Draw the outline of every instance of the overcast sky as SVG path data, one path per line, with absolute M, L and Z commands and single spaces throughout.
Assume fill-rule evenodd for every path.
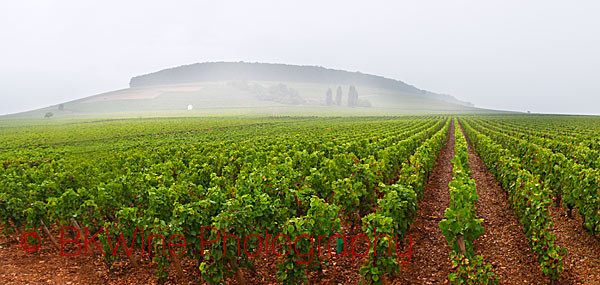
M 422 89 L 452 95 L 481 107 L 521 111 L 600 114 L 600 1 L 506 1 L 433 1 L 425 0 L 403 1 L 157 1 L 0 1 L 0 114 L 24 111 L 117 89 L 127 88 L 130 77 L 170 67 L 206 61 L 244 61 L 314 65 L 380 75 L 401 80 Z

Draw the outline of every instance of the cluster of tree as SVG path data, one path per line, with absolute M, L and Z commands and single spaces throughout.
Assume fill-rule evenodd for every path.
M 267 88 L 261 85 L 255 83 L 253 84 L 248 84 L 248 82 L 244 80 L 240 81 L 236 81 L 230 82 L 230 85 L 239 89 L 246 91 L 252 92 L 261 100 L 279 102 L 277 103 L 297 105 L 306 104 L 306 102 L 299 94 L 297 90 L 286 85 L 281 83 L 273 85 Z
M 353 107 L 357 106 L 358 100 L 358 93 L 354 85 L 349 87 L 348 98 L 348 105 L 349 107 Z
M 341 86 L 338 86 L 336 93 L 335 101 L 334 101 L 332 89 L 330 88 L 328 88 L 326 95 L 326 105 L 330 106 L 335 104 L 336 105 L 340 106 L 341 105 L 343 92 Z
M 348 107 L 371 107 L 371 103 L 369 101 L 360 99 L 358 97 L 358 92 L 355 86 L 350 86 L 349 88 L 347 104 Z M 335 101 L 334 101 L 332 89 L 328 88 L 326 95 L 326 105 L 330 106 L 334 105 L 341 106 L 343 93 L 341 86 L 338 86 L 336 93 Z
M 262 100 L 266 100 L 273 101 L 285 104 L 292 104 L 297 105 L 305 103 L 305 100 L 301 97 L 296 89 L 288 87 L 284 84 L 278 83 L 280 84 L 273 85 L 268 88 L 268 92 L 260 94 L 259 97 Z

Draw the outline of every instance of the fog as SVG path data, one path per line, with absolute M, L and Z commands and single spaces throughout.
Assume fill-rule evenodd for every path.
M 600 3 L 595 1 L 284 1 L 3 1 L 0 5 L 0 114 L 20 112 L 117 89 L 126 88 L 131 77 L 170 67 L 206 61 L 244 61 L 314 65 L 380 75 L 404 81 L 419 88 L 452 95 L 481 107 L 507 110 L 562 113 L 600 114 Z

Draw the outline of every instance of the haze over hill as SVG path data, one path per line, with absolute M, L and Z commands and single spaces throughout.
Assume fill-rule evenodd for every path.
M 150 86 L 154 85 L 175 84 L 232 80 L 280 81 L 287 82 L 300 82 L 324 84 L 356 85 L 396 91 L 413 94 L 420 94 L 424 97 L 467 106 L 473 106 L 471 103 L 460 101 L 450 95 L 438 94 L 419 89 L 400 81 L 379 76 L 357 72 L 329 69 L 317 66 L 304 66 L 280 64 L 233 62 L 209 62 L 187 65 L 163 70 L 150 74 L 133 77 L 130 81 L 130 87 Z
M 299 114 L 332 115 L 365 115 L 388 114 L 465 112 L 480 112 L 485 110 L 476 108 L 470 103 L 461 101 L 449 95 L 433 93 L 396 80 L 374 75 L 329 69 L 322 67 L 259 63 L 229 62 L 207 62 L 171 68 L 148 74 L 134 77 L 130 80 L 130 88 L 100 94 L 32 111 L 15 114 L 8 117 L 17 118 L 139 116 L 172 115 L 250 114 L 275 115 Z

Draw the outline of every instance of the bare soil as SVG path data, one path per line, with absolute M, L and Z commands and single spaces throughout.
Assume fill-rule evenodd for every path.
M 478 217 L 483 219 L 484 234 L 474 241 L 474 249 L 476 254 L 483 254 L 486 262 L 492 265 L 492 271 L 501 278 L 500 284 L 549 284 L 549 279 L 544 276 L 539 267 L 539 263 L 535 254 L 530 247 L 522 226 L 515 215 L 508 201 L 507 193 L 497 182 L 493 176 L 485 166 L 467 139 L 468 143 L 470 169 L 472 173 L 471 178 L 475 180 L 479 198 L 476 204 Z
M 418 208 L 418 214 L 408 233 L 412 236 L 413 243 L 412 252 L 412 258 L 409 264 L 401 266 L 400 273 L 395 276 L 394 284 L 431 284 L 446 283 L 451 267 L 449 256 L 451 250 L 439 227 L 439 222 L 444 218 L 444 213 L 450 202 L 449 189 L 448 185 L 452 178 L 452 165 L 451 160 L 454 155 L 454 125 L 450 129 L 446 144 L 438 157 L 436 165 L 431 175 Z
M 4 284 L 158 284 L 158 279 L 154 273 L 157 266 L 146 257 L 141 259 L 140 268 L 134 268 L 129 265 L 126 257 L 122 256 L 113 265 L 111 270 L 100 257 L 92 257 L 82 254 L 72 257 L 60 256 L 60 252 L 49 243 L 44 243 L 36 253 L 28 253 L 22 249 L 21 245 L 12 238 L 7 239 L 3 237 L 0 240 L 0 281 Z M 186 259 L 182 261 L 185 277 L 177 279 L 174 269 L 170 269 L 170 276 L 165 284 L 190 284 L 199 279 L 200 275 L 193 260 Z M 73 254 L 77 252 L 74 248 L 65 246 L 65 253 Z M 40 235 L 41 239 L 46 240 L 46 236 Z M 58 237 L 58 232 L 53 233 Z
M 559 279 L 559 283 L 564 284 L 600 284 L 600 241 L 590 234 L 585 232 L 582 227 L 582 219 L 574 214 L 574 218 L 569 218 L 564 208 L 552 206 L 550 210 L 552 219 L 554 223 L 553 232 L 557 236 L 556 244 L 561 247 L 565 248 L 567 252 L 563 258 L 564 270 Z

